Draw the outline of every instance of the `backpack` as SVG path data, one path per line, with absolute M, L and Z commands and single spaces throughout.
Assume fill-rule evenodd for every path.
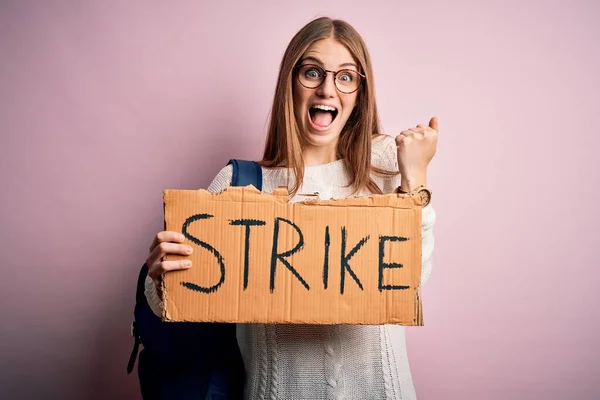
M 127 368 L 128 375 L 133 371 L 140 344 L 144 346 L 139 354 L 138 371 L 141 393 L 144 400 L 183 399 L 242 399 L 245 376 L 242 359 L 236 337 L 236 323 L 212 323 L 164 322 L 154 314 L 147 302 L 144 291 L 148 267 L 145 263 L 141 269 L 138 277 L 132 334 L 134 338 L 134 345 Z M 242 160 L 230 160 L 228 164 L 233 166 L 232 186 L 254 185 L 257 189 L 262 190 L 262 171 L 259 163 Z

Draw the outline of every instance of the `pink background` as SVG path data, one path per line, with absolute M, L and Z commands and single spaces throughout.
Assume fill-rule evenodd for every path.
M 162 226 L 161 189 L 205 187 L 229 158 L 259 158 L 280 57 L 293 34 L 313 17 L 325 15 L 347 19 L 363 34 L 373 57 L 381 118 L 389 135 L 438 115 L 441 128 L 438 153 L 429 170 L 437 216 L 434 272 L 424 291 L 425 328 L 409 328 L 409 351 L 414 379 L 420 399 L 600 399 L 599 260 L 599 135 L 596 119 L 600 105 L 599 4 L 592 1 L 521 2 L 431 1 L 270 1 L 233 3 L 209 1 L 3 1 L 0 5 L 0 194 L 1 258 L 0 398 L 138 398 L 137 377 L 124 374 L 132 340 L 129 335 L 136 277 L 152 237 Z

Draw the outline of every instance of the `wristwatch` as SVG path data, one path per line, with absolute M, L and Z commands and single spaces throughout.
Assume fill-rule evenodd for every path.
M 400 194 L 406 194 L 419 196 L 422 202 L 423 207 L 427 206 L 431 201 L 432 195 L 432 191 L 423 186 L 420 186 L 410 192 L 407 192 L 403 190 L 399 187 L 397 188 L 396 192 Z

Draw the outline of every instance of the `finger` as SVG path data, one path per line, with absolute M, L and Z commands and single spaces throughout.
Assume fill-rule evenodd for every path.
M 167 254 L 184 255 L 190 255 L 193 251 L 192 247 L 175 243 L 167 242 L 160 242 L 152 251 L 148 257 L 146 263 L 149 267 L 155 264 L 160 260 Z
M 423 133 L 425 129 L 423 128 L 411 128 L 410 131 L 416 133 Z
M 429 123 L 429 127 L 433 129 L 437 132 L 439 132 L 438 121 L 437 117 L 432 117 Z
M 185 239 L 184 235 L 180 233 L 172 231 L 162 231 L 157 234 L 154 239 L 150 247 L 150 253 L 154 250 L 156 246 L 162 242 L 171 242 L 182 243 Z
M 415 140 L 415 136 L 413 132 L 409 135 L 405 135 L 401 134 L 396 137 L 396 146 L 398 149 L 405 148 L 410 145 L 411 142 Z
M 410 138 L 413 134 L 412 132 L 407 131 L 403 131 L 395 137 L 396 144 L 398 145 L 402 142 Z
M 399 135 L 396 136 L 396 142 L 399 143 L 399 142 L 409 140 L 413 138 L 417 135 L 417 132 L 413 131 L 409 129 L 409 130 L 402 131 Z
M 148 273 L 151 279 L 156 280 L 158 279 L 158 277 L 169 271 L 183 270 L 191 268 L 192 265 L 191 260 L 178 260 L 174 261 L 163 261 L 152 266 Z
M 419 124 L 418 123 L 417 128 L 425 129 L 427 127 L 423 126 L 425 125 Z

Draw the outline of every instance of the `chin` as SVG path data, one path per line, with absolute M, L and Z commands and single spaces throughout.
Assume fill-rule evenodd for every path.
M 333 124 L 325 130 L 316 130 L 311 128 L 310 123 L 309 126 L 305 126 L 304 129 L 303 135 L 307 143 L 312 146 L 322 147 L 327 146 L 333 145 L 337 145 L 341 130 L 338 126 L 333 126 L 338 124 Z
M 318 134 L 310 133 L 305 134 L 305 139 L 308 144 L 315 147 L 325 147 L 337 145 L 338 140 L 339 138 L 339 134 L 326 134 L 320 133 Z

